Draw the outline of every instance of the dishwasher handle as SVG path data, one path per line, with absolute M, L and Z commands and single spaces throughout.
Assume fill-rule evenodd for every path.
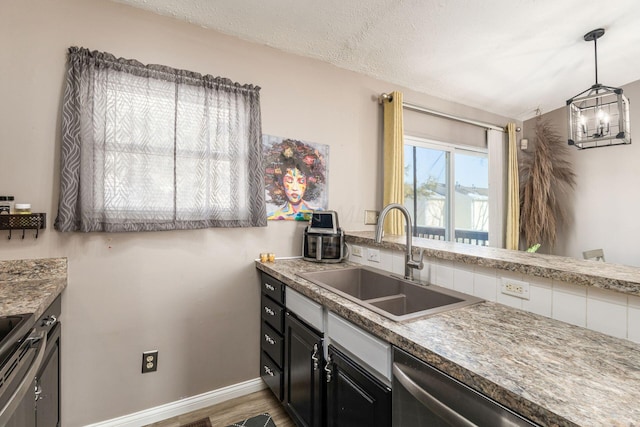
M 19 405 L 33 383 L 36 374 L 42 363 L 46 347 L 47 339 L 46 331 L 41 331 L 39 335 L 28 337 L 23 345 L 34 345 L 35 342 L 38 347 L 37 353 L 27 372 L 4 407 L 0 412 L 0 426 L 4 426 L 11 418 L 15 410 Z
M 453 410 L 421 387 L 408 376 L 402 369 L 398 363 L 394 362 L 392 370 L 394 376 L 401 385 L 414 397 L 420 402 L 431 410 L 435 414 L 443 420 L 452 425 L 464 427 L 478 427 L 478 426 Z

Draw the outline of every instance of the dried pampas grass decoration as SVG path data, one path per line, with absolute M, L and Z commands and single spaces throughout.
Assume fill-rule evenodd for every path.
M 522 233 L 528 248 L 538 243 L 552 247 L 555 243 L 559 226 L 563 224 L 567 217 L 567 208 L 564 204 L 565 197 L 576 185 L 576 177 L 569 162 L 566 158 L 568 151 L 567 147 L 547 120 L 543 120 L 538 112 L 535 125 L 536 139 L 533 153 L 523 152 L 523 159 L 520 165 L 520 179 L 522 184 L 520 189 L 521 209 L 520 220 Z

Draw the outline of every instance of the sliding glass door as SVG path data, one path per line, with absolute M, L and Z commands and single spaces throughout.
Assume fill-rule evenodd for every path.
M 414 236 L 440 240 L 455 241 L 480 245 L 487 245 L 488 241 L 489 206 L 488 199 L 488 162 L 486 150 L 480 150 L 418 139 L 405 136 L 405 172 L 404 176 L 405 192 L 405 205 L 412 214 L 415 226 Z

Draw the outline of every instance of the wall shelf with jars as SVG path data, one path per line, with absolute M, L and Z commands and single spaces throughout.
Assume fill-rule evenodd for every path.
M 26 230 L 35 230 L 35 238 L 38 238 L 39 230 L 46 228 L 46 213 L 22 213 L 18 214 L 0 214 L 0 230 L 7 230 L 9 241 L 12 237 L 12 230 L 22 230 L 22 239 L 26 238 L 25 237 Z

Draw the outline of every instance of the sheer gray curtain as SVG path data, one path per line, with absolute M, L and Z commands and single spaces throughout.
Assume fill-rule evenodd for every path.
M 63 106 L 60 200 L 55 228 L 60 231 L 142 231 L 220 227 L 241 227 L 266 226 L 261 141 L 260 87 L 234 83 L 227 79 L 156 65 L 144 65 L 134 60 L 117 58 L 110 54 L 72 47 L 69 51 Z

